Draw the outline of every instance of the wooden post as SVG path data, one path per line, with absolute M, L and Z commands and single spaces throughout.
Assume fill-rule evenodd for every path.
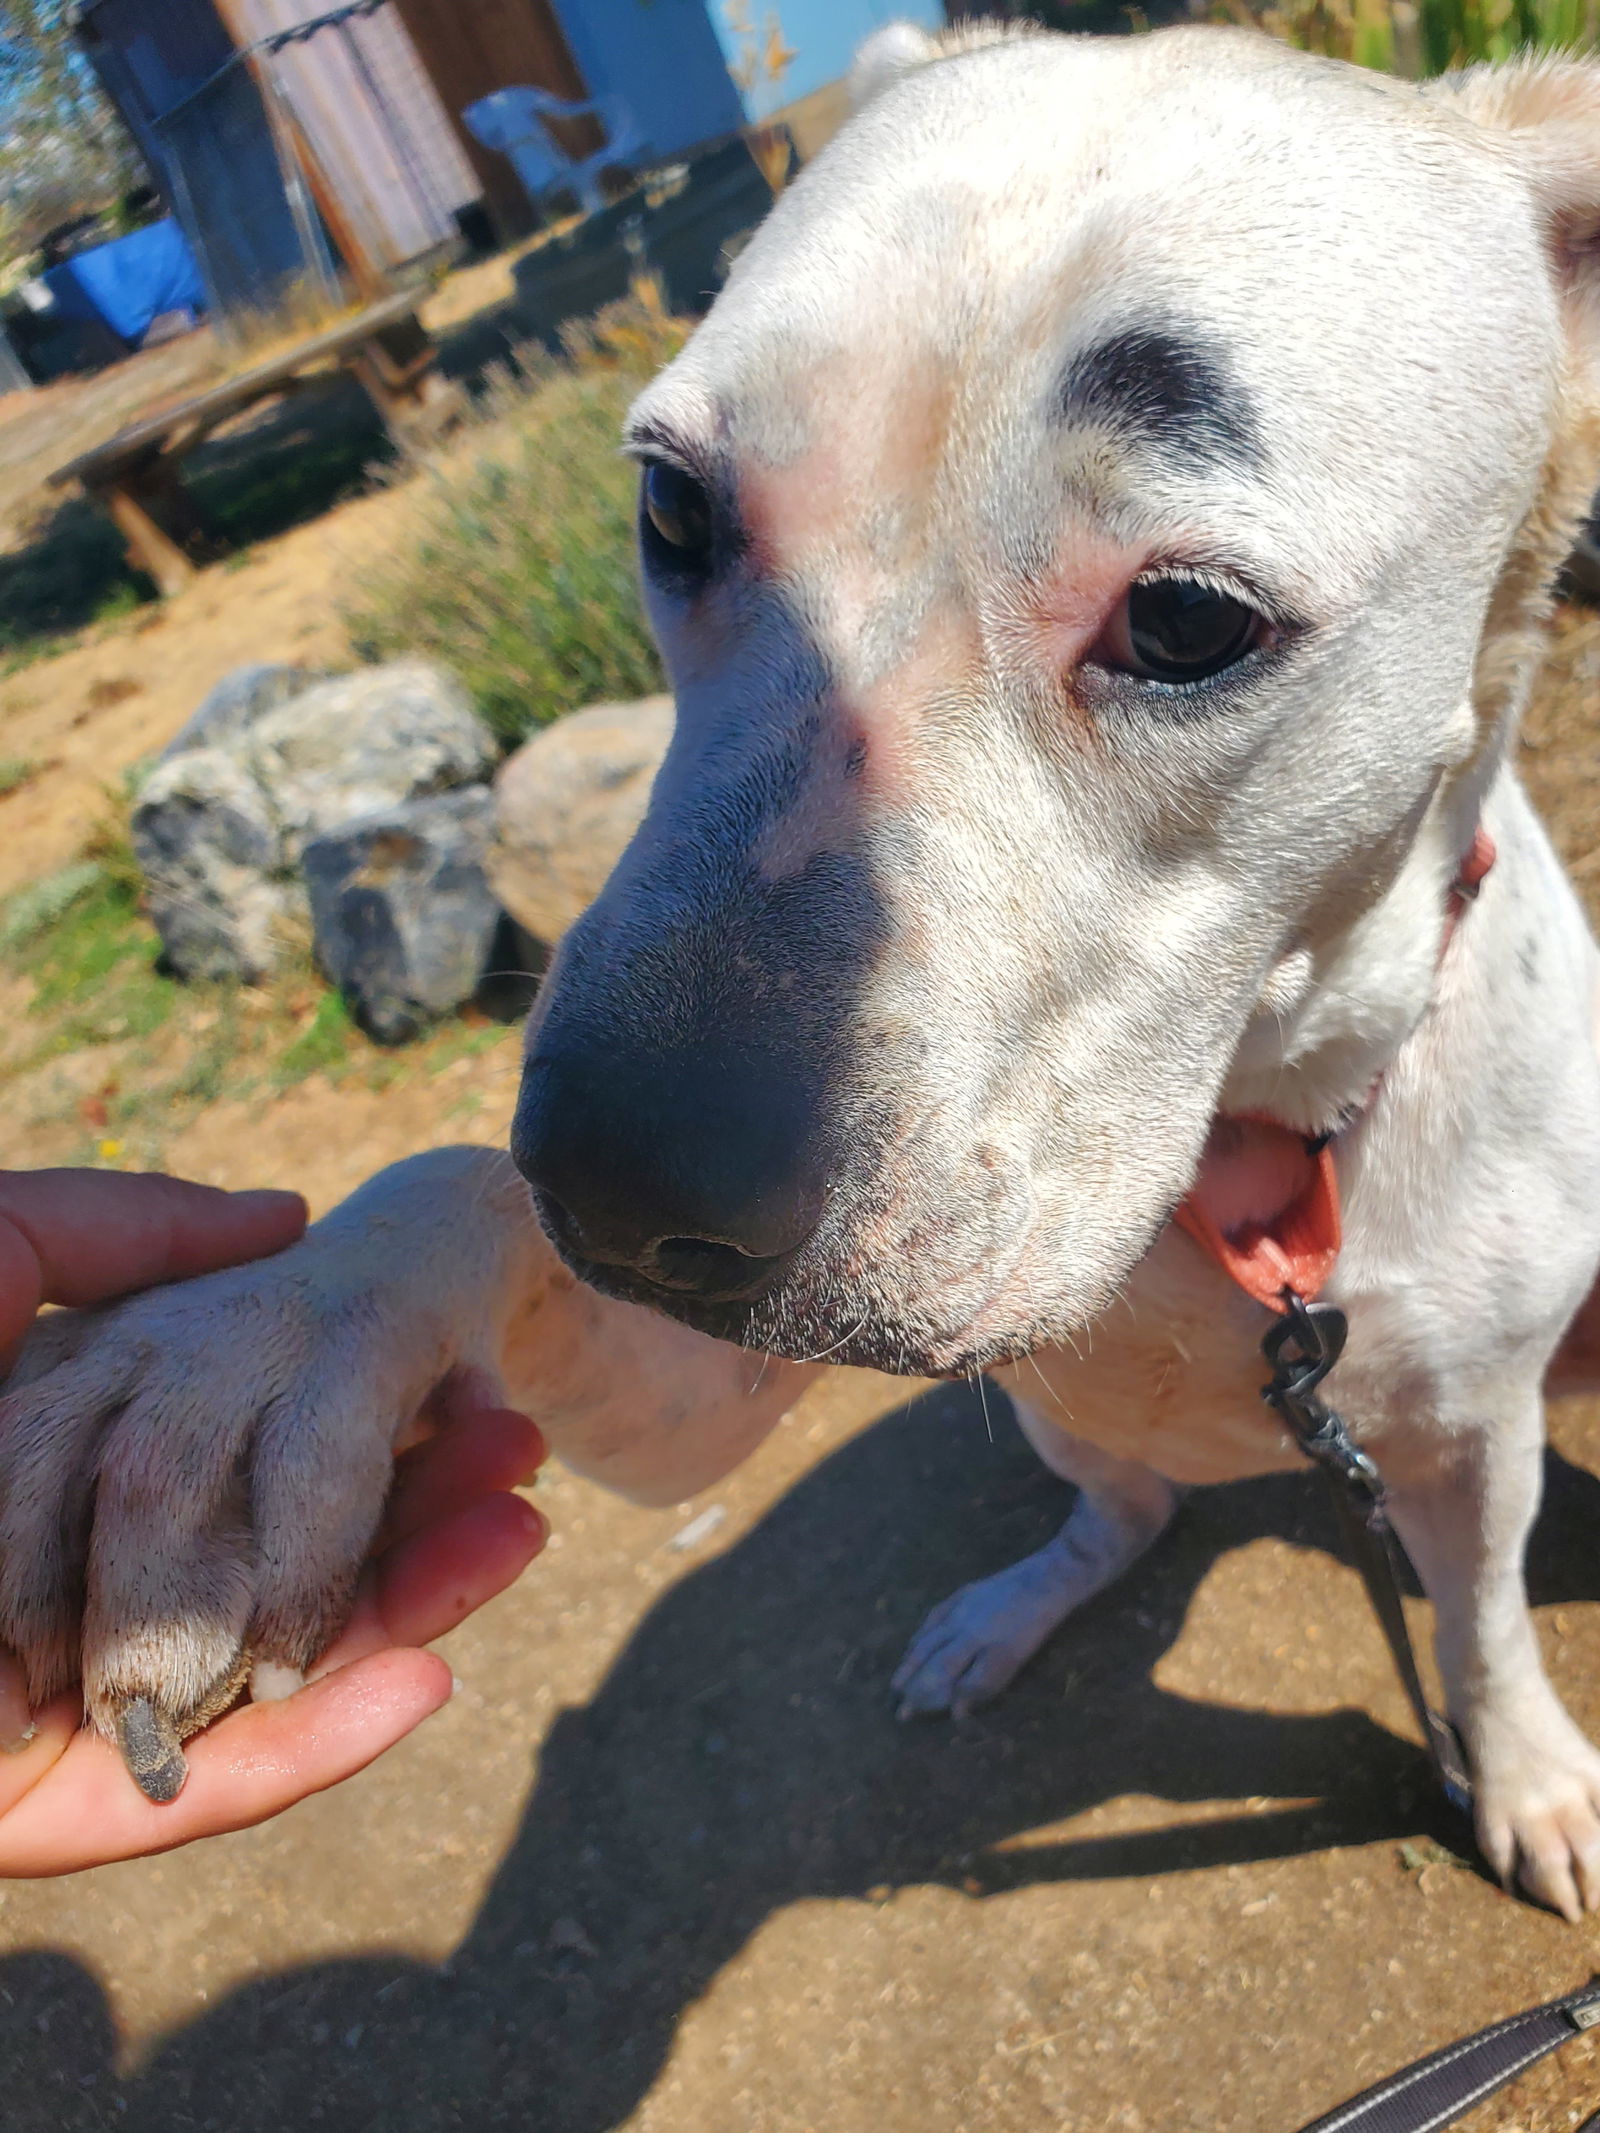
M 125 540 L 129 561 L 152 578 L 163 597 L 171 597 L 182 591 L 196 576 L 196 566 L 147 511 L 136 489 L 136 477 L 129 476 L 96 485 L 95 492 Z
M 304 130 L 285 98 L 279 97 L 276 82 L 259 58 L 253 55 L 245 61 L 260 94 L 274 132 L 297 163 L 314 202 L 348 270 L 361 302 L 376 301 L 391 291 L 392 283 L 380 264 L 374 260 Z M 243 51 L 254 41 L 243 15 L 242 0 L 215 0 L 216 9 L 236 47 Z

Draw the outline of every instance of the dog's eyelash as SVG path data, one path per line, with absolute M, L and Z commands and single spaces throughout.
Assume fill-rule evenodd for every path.
M 717 485 L 717 474 L 697 453 L 671 432 L 646 422 L 625 433 L 620 447 L 622 455 L 642 467 L 658 464 L 670 465 L 713 491 Z
M 1177 580 L 1240 602 L 1257 613 L 1281 636 L 1297 635 L 1306 628 L 1303 618 L 1289 611 L 1279 600 L 1248 580 L 1217 567 L 1186 562 L 1148 564 L 1132 583 L 1145 584 Z

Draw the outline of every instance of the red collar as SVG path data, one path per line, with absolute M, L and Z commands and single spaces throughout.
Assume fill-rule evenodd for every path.
M 1317 1295 L 1331 1273 L 1341 1246 L 1340 1202 L 1330 1134 L 1309 1137 L 1264 1115 L 1219 1116 L 1213 1125 L 1194 1185 L 1172 1218 L 1246 1294 L 1273 1311 L 1284 1312 L 1286 1291 L 1308 1301 Z M 1448 893 L 1440 957 L 1441 964 L 1462 915 L 1495 862 L 1495 845 L 1480 823 Z M 1264 1216 L 1249 1210 L 1265 1205 L 1277 1210 Z M 1377 1094 L 1375 1083 L 1363 1111 Z

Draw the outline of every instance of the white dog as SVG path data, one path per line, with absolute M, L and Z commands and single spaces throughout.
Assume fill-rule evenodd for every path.
M 867 48 L 860 115 L 773 210 L 702 329 L 634 410 L 644 576 L 680 712 L 647 819 L 598 902 L 565 943 L 534 1015 L 513 1155 L 442 1150 L 385 1172 L 279 1259 L 40 1327 L 0 1409 L 0 1626 L 42 1698 L 82 1669 L 89 1707 L 157 1797 L 182 1781 L 180 1738 L 234 1696 L 248 1664 L 279 1687 L 329 1638 L 382 1507 L 395 1435 L 452 1366 L 492 1368 L 578 1469 L 645 1501 L 679 1501 L 743 1458 L 825 1358 L 917 1373 L 998 1369 L 1043 1460 L 1082 1490 L 1055 1542 L 938 1610 L 897 1677 L 905 1709 L 954 1709 L 998 1691 L 1056 1624 L 1161 1530 L 1179 1489 L 1298 1463 L 1258 1395 L 1267 1309 L 1223 1272 L 1230 1260 L 1261 1295 L 1327 1271 L 1337 1233 L 1315 1146 L 1330 1133 L 1345 1235 L 1325 1287 L 1351 1325 L 1329 1392 L 1390 1483 L 1392 1513 L 1437 1608 L 1439 1657 L 1490 1860 L 1570 1916 L 1600 1899 L 1600 1760 L 1562 1711 L 1539 1662 L 1520 1565 L 1540 1486 L 1541 1380 L 1600 1260 L 1600 1110 L 1595 947 L 1507 760 L 1553 577 L 1600 462 L 1600 68 L 1528 63 L 1413 87 L 1220 29 L 1101 40 L 981 33 L 931 41 L 901 26 Z

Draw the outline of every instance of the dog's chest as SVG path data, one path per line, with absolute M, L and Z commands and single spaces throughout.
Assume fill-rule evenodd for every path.
M 1214 1484 L 1304 1465 L 1304 1459 L 1260 1396 L 1268 1373 L 1259 1344 L 1268 1322 L 1262 1309 L 1234 1290 L 1186 1239 L 1168 1231 L 1136 1271 L 1122 1296 L 1078 1342 L 1078 1353 L 1066 1346 L 1045 1350 L 996 1375 L 1040 1418 L 1114 1455 L 1139 1462 L 1180 1484 Z

